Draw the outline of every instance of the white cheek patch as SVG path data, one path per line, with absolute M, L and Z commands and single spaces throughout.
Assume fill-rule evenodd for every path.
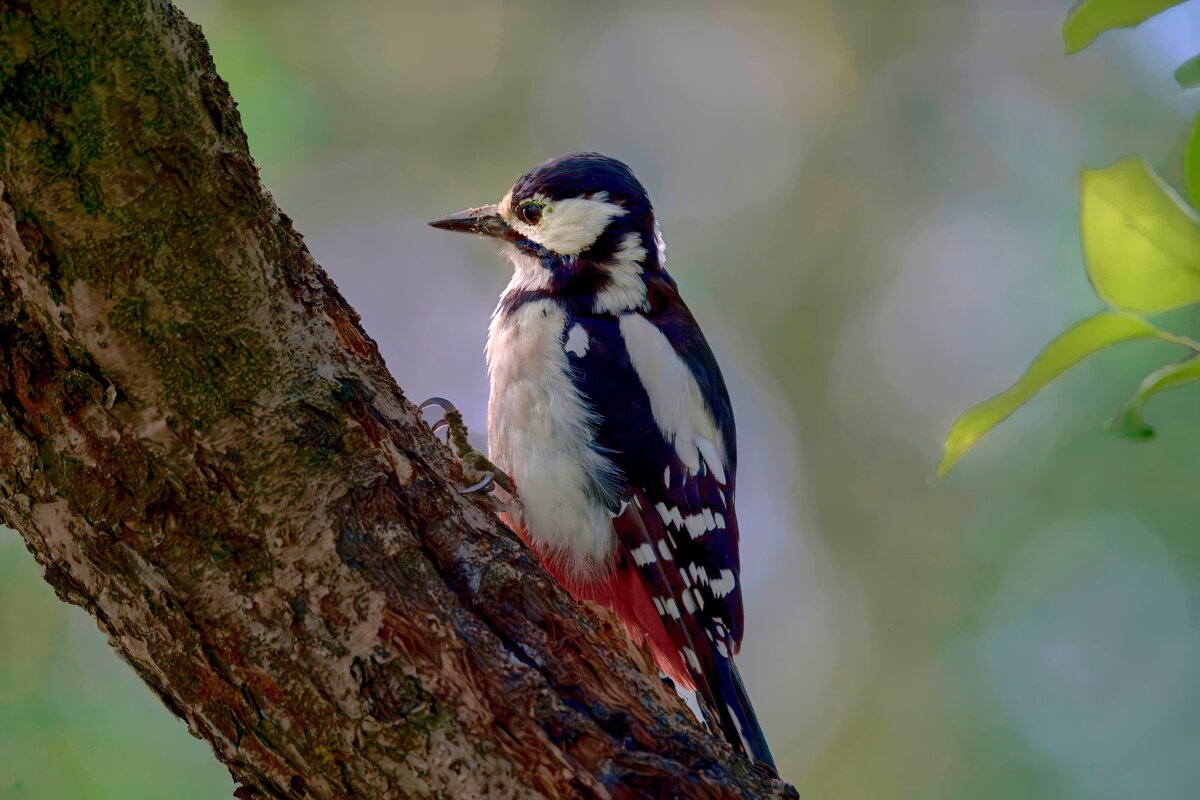
M 517 218 L 514 209 L 507 209 L 510 202 L 506 197 L 506 222 L 522 235 L 553 252 L 565 256 L 576 256 L 589 248 L 599 238 L 613 218 L 627 214 L 627 210 L 618 204 L 609 201 L 607 193 L 600 192 L 590 198 L 582 197 L 551 201 L 536 195 L 531 199 L 545 204 L 541 221 L 536 225 L 530 225 Z

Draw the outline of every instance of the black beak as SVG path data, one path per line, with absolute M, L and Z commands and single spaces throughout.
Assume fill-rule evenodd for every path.
M 497 205 L 493 204 L 463 211 L 438 219 L 428 222 L 433 227 L 446 230 L 471 233 L 497 238 L 505 236 L 509 229 L 501 216 Z

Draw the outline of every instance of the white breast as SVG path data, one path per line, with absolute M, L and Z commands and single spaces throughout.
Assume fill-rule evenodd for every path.
M 612 473 L 612 465 L 591 447 L 595 434 L 593 413 L 572 384 L 564 342 L 565 314 L 556 301 L 538 300 L 526 303 L 507 316 L 496 310 L 489 333 L 487 355 L 491 385 L 488 418 L 489 458 L 512 475 L 524 510 L 524 520 L 530 537 L 554 559 L 584 575 L 598 575 L 609 562 L 615 549 L 615 535 L 607 508 L 596 499 L 596 486 Z M 569 342 L 578 352 L 581 348 L 577 337 Z

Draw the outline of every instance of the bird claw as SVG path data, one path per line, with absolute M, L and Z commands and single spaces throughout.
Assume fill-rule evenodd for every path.
M 449 431 L 450 425 L 449 416 L 459 413 L 456 406 L 447 399 L 435 396 L 428 399 L 419 404 L 417 408 L 418 414 L 422 414 L 430 408 L 440 408 L 440 414 L 436 421 L 432 424 L 431 429 L 435 435 L 444 430 L 448 431 L 446 441 L 450 442 L 450 435 Z
M 420 414 L 432 407 L 438 407 L 442 409 L 444 413 L 457 411 L 457 407 L 447 399 L 435 396 L 427 399 L 418 405 L 417 409 Z
M 474 494 L 480 492 L 489 493 L 494 490 L 496 484 L 493 474 L 487 473 L 476 483 L 470 486 L 456 490 L 458 494 L 464 496 Z
M 457 493 L 464 496 L 483 492 L 492 492 L 497 485 L 512 493 L 513 491 L 511 481 L 483 455 L 473 449 L 469 443 L 467 429 L 461 414 L 453 403 L 442 397 L 431 397 L 418 405 L 417 409 L 419 414 L 431 408 L 441 409 L 441 414 L 431 427 L 431 431 L 436 435 L 446 430 L 446 443 L 451 446 L 466 471 L 482 475 L 477 482 L 464 488 L 456 489 Z

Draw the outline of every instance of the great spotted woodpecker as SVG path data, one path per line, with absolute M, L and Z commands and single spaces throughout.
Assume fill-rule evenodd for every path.
M 514 485 L 520 502 L 513 504 L 508 521 L 549 570 L 576 598 L 598 602 L 614 610 L 635 640 L 648 639 L 659 667 L 678 684 L 699 694 L 707 715 L 737 750 L 774 769 L 773 759 L 733 660 L 743 635 L 735 493 L 736 447 L 733 413 L 724 380 L 702 332 L 666 270 L 665 245 L 648 195 L 626 164 L 596 153 L 575 153 L 548 160 L 524 174 L 498 204 L 476 208 L 430 222 L 435 227 L 499 239 L 515 271 L 492 316 L 486 351 L 491 385 L 488 415 L 489 457 Z

